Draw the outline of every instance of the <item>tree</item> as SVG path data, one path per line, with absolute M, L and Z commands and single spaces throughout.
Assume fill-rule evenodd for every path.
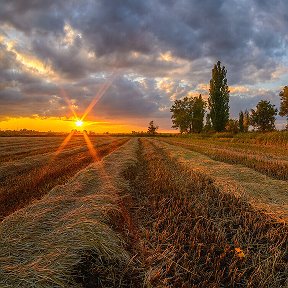
M 193 102 L 193 98 L 184 97 L 182 100 L 175 100 L 174 103 L 170 109 L 170 112 L 172 112 L 172 117 L 171 115 L 172 123 L 173 123 L 172 128 L 180 129 L 180 133 L 191 133 L 192 131 L 192 116 L 193 116 L 192 112 Z
M 248 110 L 246 109 L 244 113 L 243 126 L 244 132 L 248 132 L 250 123 L 250 116 Z
M 202 98 L 201 94 L 200 93 L 199 97 L 195 97 L 193 98 L 194 102 L 192 106 L 192 131 L 198 133 L 199 133 L 203 130 L 204 122 L 205 109 L 206 105 L 205 101 Z
M 215 131 L 219 132 L 224 130 L 227 123 L 229 119 L 229 94 L 230 92 L 228 88 L 226 75 L 227 73 L 225 66 L 221 67 L 221 63 L 219 60 L 212 70 L 212 78 L 210 81 L 210 85 L 208 103 L 212 125 Z
M 239 132 L 239 124 L 238 120 L 233 119 L 229 119 L 226 125 L 225 130 L 232 133 L 236 133 L 235 134 Z
M 288 129 L 288 86 L 285 86 L 281 92 L 279 93 L 280 99 L 281 97 L 280 110 L 279 115 L 284 117 L 285 115 L 287 118 L 287 124 L 286 129 Z
M 262 100 L 260 101 L 259 101 L 256 107 L 256 110 L 252 109 L 251 110 L 251 124 L 255 127 L 260 131 L 271 131 L 275 129 L 275 117 L 277 114 L 277 110 L 274 105 L 271 104 L 270 101 Z
M 239 116 L 239 130 L 240 132 L 244 132 L 244 115 L 243 111 L 240 111 Z
M 154 135 L 158 132 L 155 131 L 157 131 L 159 127 L 154 125 L 154 121 L 153 120 L 149 122 L 148 130 L 147 133 L 153 135 Z
M 204 128 L 205 131 L 208 132 L 212 130 L 212 126 L 211 121 L 210 114 L 206 114 L 206 122 Z
M 202 131 L 206 104 L 202 97 L 200 93 L 199 97 L 195 97 L 193 98 L 189 97 L 185 97 L 181 100 L 175 100 L 170 110 L 172 113 L 171 119 L 173 124 L 172 128 L 180 129 L 180 133 L 189 133 L 196 132 L 198 133 Z

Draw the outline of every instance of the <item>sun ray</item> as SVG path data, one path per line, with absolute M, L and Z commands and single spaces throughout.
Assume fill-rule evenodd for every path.
M 102 85 L 97 93 L 94 98 L 86 109 L 82 117 L 81 116 L 81 121 L 83 121 L 91 111 L 93 108 L 97 103 L 100 100 L 111 85 L 115 77 L 115 74 L 112 74 L 112 77 L 106 82 Z
M 46 165 L 41 168 L 41 177 L 39 177 L 38 182 L 39 183 L 45 176 L 48 172 L 52 164 L 56 158 L 63 150 L 67 144 L 68 144 L 75 132 L 76 131 L 71 131 L 69 134 L 63 141 L 55 152 L 50 159 Z
M 72 137 L 75 133 L 75 131 L 71 131 L 69 134 L 64 140 L 58 148 L 54 154 L 54 158 L 55 157 L 60 154 L 65 147 L 68 143 Z
M 92 157 L 95 162 L 98 161 L 99 161 L 99 157 L 92 143 L 91 144 L 91 140 L 90 140 L 88 135 L 87 134 L 85 130 L 83 133 L 83 135 L 85 140 L 90 153 Z
M 73 114 L 76 120 L 77 118 L 78 120 L 78 117 L 76 113 L 71 100 L 68 96 L 64 89 L 62 87 L 60 90 L 60 94 L 64 99 L 68 106 L 70 110 Z

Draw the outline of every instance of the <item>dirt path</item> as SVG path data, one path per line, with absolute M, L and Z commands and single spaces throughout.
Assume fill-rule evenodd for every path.
M 254 170 L 238 164 L 230 164 L 213 160 L 207 156 L 190 150 L 158 141 L 154 141 L 157 146 L 162 147 L 171 158 L 189 169 L 200 172 L 212 178 L 217 186 L 223 191 L 237 195 L 240 195 L 247 198 L 249 202 L 260 209 L 265 209 L 268 213 L 275 214 L 282 219 L 286 221 L 288 220 L 288 185 L 287 181 L 276 180 L 266 176 Z

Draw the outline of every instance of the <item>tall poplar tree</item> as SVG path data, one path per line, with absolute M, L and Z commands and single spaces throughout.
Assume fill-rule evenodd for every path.
M 230 92 L 228 88 L 226 75 L 227 73 L 225 66 L 221 67 L 221 63 L 219 60 L 212 70 L 212 78 L 210 81 L 210 85 L 208 102 L 208 106 L 210 110 L 210 114 L 212 125 L 215 131 L 219 132 L 224 130 L 227 123 L 229 119 L 229 94 Z
M 194 97 L 193 99 L 194 101 L 192 109 L 193 116 L 192 117 L 192 131 L 198 133 L 200 133 L 203 129 L 204 123 L 204 119 L 206 103 L 203 99 L 200 93 L 199 97 Z
M 240 111 L 239 116 L 239 130 L 240 132 L 244 132 L 244 115 L 243 111 Z

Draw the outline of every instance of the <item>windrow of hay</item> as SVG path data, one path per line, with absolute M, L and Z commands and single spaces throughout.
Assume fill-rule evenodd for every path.
M 15 176 L 15 174 L 20 175 L 18 174 L 24 173 L 36 167 L 39 167 L 45 165 L 51 161 L 51 159 L 55 158 L 55 153 L 60 145 L 62 143 L 58 143 L 57 147 L 53 146 L 51 147 L 53 148 L 50 152 L 33 155 L 29 155 L 17 160 L 7 162 L 1 161 L 0 170 L 0 180 L 3 181 L 10 176 Z M 72 141 L 71 146 L 69 142 L 57 157 L 58 159 L 72 157 L 70 156 L 75 156 L 79 153 L 84 152 L 89 150 L 83 138 L 80 146 L 78 142 Z M 110 143 L 120 139 L 111 138 L 97 138 L 96 144 L 95 142 L 93 147 L 98 148 L 104 146 Z M 50 143 L 44 143 L 44 138 L 41 146 L 48 146 L 50 150 Z M 33 145 L 33 138 L 28 141 L 26 145 Z M 74 140 L 74 138 L 71 139 Z
M 138 222 L 142 240 L 146 255 L 146 264 L 149 269 L 146 278 L 146 286 L 151 287 L 183 287 L 204 288 L 228 287 L 271 288 L 286 287 L 287 267 L 287 227 L 282 223 L 256 209 L 240 197 L 221 191 L 210 178 L 188 167 L 184 167 L 168 154 L 168 150 L 163 143 L 151 140 L 141 139 L 142 153 L 138 153 L 138 174 L 132 178 L 133 172 L 127 173 L 127 178 L 131 181 L 130 185 L 135 188 L 131 192 L 138 208 L 131 210 Z
M 205 155 L 196 152 L 172 145 L 170 145 L 161 141 L 160 147 L 175 161 L 184 166 L 184 168 L 202 173 L 210 177 L 214 182 L 223 192 L 230 193 L 244 198 L 259 209 L 264 209 L 268 213 L 280 219 L 287 221 L 288 219 L 288 185 L 286 181 L 273 179 L 262 174 L 254 170 L 241 165 L 234 165 L 213 160 Z
M 180 139 L 183 141 L 175 141 L 175 139 L 165 140 L 164 141 L 171 144 L 184 147 L 190 150 L 192 150 L 208 156 L 212 159 L 232 164 L 241 164 L 246 166 L 270 177 L 281 180 L 288 180 L 288 160 L 284 160 L 284 156 L 280 160 L 278 155 L 275 160 L 269 157 L 269 153 L 260 153 L 255 149 L 249 150 L 251 149 L 238 149 L 238 151 L 232 147 L 226 147 L 221 143 L 216 144 L 212 145 L 207 141 L 196 142 L 194 141 L 188 141 L 188 139 Z M 283 148 L 285 149 L 285 153 L 287 156 L 287 149 Z
M 0 288 L 12 287 L 109 287 L 138 287 L 139 275 L 135 262 L 131 257 L 120 234 L 113 229 L 110 215 L 117 216 L 120 212 L 118 204 L 119 200 L 119 191 L 128 190 L 127 182 L 122 176 L 124 170 L 131 166 L 136 165 L 136 158 L 137 142 L 135 138 L 122 146 L 113 153 L 105 157 L 102 161 L 92 164 L 72 178 L 66 185 L 56 187 L 40 200 L 25 208 L 18 211 L 4 219 L 0 226 Z
M 0 195 L 0 220 L 15 211 L 27 205 L 35 199 L 39 199 L 48 192 L 56 185 L 63 184 L 80 170 L 87 166 L 95 160 L 87 148 L 83 147 L 84 148 L 77 148 L 55 156 L 55 153 L 49 155 L 50 157 L 38 161 L 38 165 L 36 161 L 29 162 L 19 166 L 10 165 L 9 171 L 11 172 L 14 166 L 15 170 L 12 175 L 6 172 L 1 180 Z M 113 141 L 99 142 L 94 147 L 96 155 L 99 160 L 108 154 L 112 152 L 117 148 L 129 140 L 124 138 Z M 2 173 L 1 169 L 0 166 L 0 173 Z
M 38 138 L 30 137 L 31 138 L 26 138 L 24 143 L 20 145 L 14 145 L 10 142 L 11 146 L 0 145 L 0 162 L 9 162 L 37 155 L 41 156 L 45 153 L 53 152 L 57 150 L 57 149 L 61 144 L 65 138 L 61 137 L 42 137 Z M 65 147 L 65 149 L 72 149 L 78 147 L 84 146 L 85 142 L 83 138 L 77 137 L 73 137 Z

